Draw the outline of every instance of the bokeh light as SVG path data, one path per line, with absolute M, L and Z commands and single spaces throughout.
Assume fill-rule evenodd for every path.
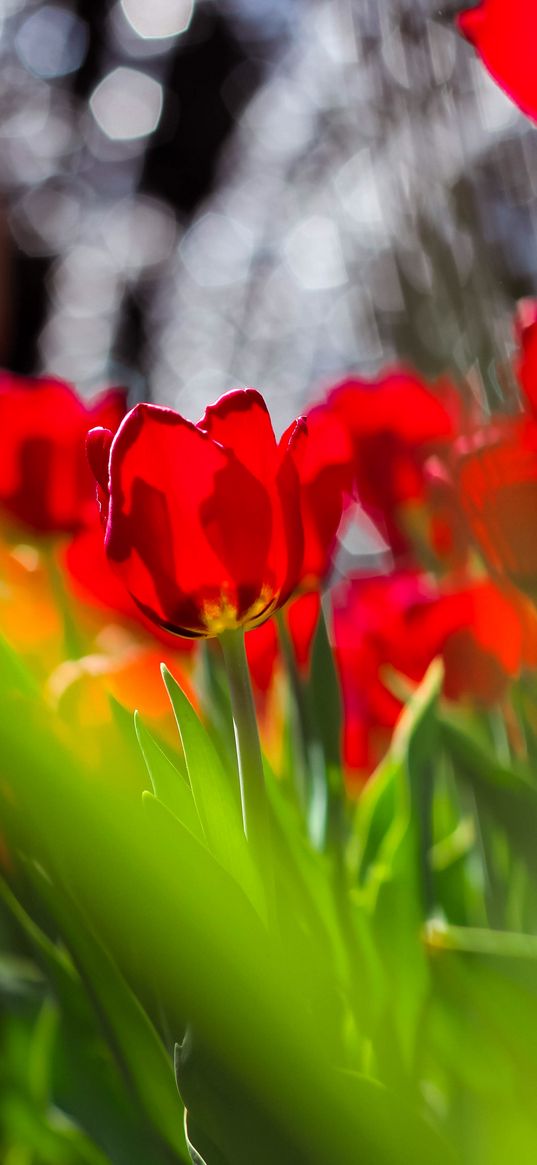
M 174 37 L 184 32 L 189 26 L 193 11 L 193 0 L 153 0 L 149 3 L 144 0 L 121 0 L 121 6 L 126 17 L 133 30 L 142 38 L 154 39 Z
M 97 123 L 104 134 L 113 140 L 123 140 L 127 141 L 148 136 L 156 129 L 162 110 L 163 97 L 160 83 L 142 71 L 121 66 L 106 75 L 96 88 L 90 99 L 90 108 Z
M 217 369 L 223 388 L 250 382 L 264 388 L 282 425 L 327 381 L 349 368 L 368 374 L 395 357 L 411 360 L 428 374 L 465 368 L 477 358 L 488 369 L 495 353 L 509 353 L 511 299 L 534 291 L 537 281 L 536 215 L 537 157 L 532 131 L 430 1 L 389 0 L 381 7 L 355 0 L 248 4 L 247 0 L 120 0 L 105 8 L 82 1 L 42 4 L 21 0 L 3 5 L 0 86 L 0 186 L 6 198 L 6 228 L 12 239 L 23 310 L 5 356 L 24 371 L 61 359 L 62 371 L 91 388 L 89 373 L 100 382 L 118 372 L 133 388 L 172 404 L 199 397 L 194 416 L 203 408 L 202 395 Z M 73 322 L 93 319 L 94 352 Z
M 76 71 L 81 65 L 85 57 L 88 46 L 89 36 L 87 25 L 72 11 L 62 6 L 44 4 L 29 14 L 20 27 L 15 38 L 15 46 L 22 63 L 39 77 L 48 78 L 61 77 Z

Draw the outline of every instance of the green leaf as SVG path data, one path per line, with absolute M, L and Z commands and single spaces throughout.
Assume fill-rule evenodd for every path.
M 42 986 L 43 976 L 38 966 L 28 958 L 7 952 L 0 952 L 0 996 L 13 996 L 33 994 L 38 987 Z
M 253 941 L 260 942 L 263 935 L 261 920 L 256 912 L 250 899 L 245 890 L 211 852 L 203 842 L 197 841 L 180 821 L 150 792 L 146 790 L 142 795 L 142 802 L 145 813 L 152 829 L 151 841 L 163 856 L 170 858 L 170 871 L 173 871 L 172 858 L 177 853 L 190 853 L 192 877 L 195 873 L 212 892 L 212 898 L 224 896 L 229 906 L 233 905 L 238 917 L 249 930 Z
M 324 613 L 321 612 L 313 643 L 311 668 L 309 684 L 309 693 L 316 725 L 320 734 L 326 761 L 332 780 L 337 787 L 341 787 L 341 746 L 342 702 L 339 681 L 335 666 L 333 653 L 330 643 Z
M 367 782 L 357 802 L 353 820 L 353 832 L 350 847 L 350 860 L 357 873 L 360 883 L 365 883 L 370 867 L 375 860 L 395 814 L 400 767 L 389 754 Z
M 165 1157 L 155 1143 L 155 1135 L 139 1110 L 133 1111 L 132 1094 L 120 1078 L 113 1060 L 99 1038 L 98 1021 L 94 1008 L 64 946 L 55 945 L 33 919 L 5 883 L 0 878 L 0 895 L 33 950 L 58 1002 L 61 1020 L 54 1057 L 54 1112 L 60 1118 L 66 1110 L 84 1127 L 89 1136 L 111 1155 L 103 1158 L 100 1151 L 73 1127 L 68 1130 L 73 1142 L 67 1156 L 67 1165 L 79 1165 L 73 1144 L 75 1139 L 81 1162 L 91 1162 L 117 1160 L 122 1163 L 151 1160 L 157 1165 L 170 1165 L 169 1149 L 164 1145 Z M 57 1146 L 50 1151 L 51 1165 L 59 1165 L 61 1159 Z M 39 1129 L 35 1134 L 42 1151 L 42 1138 Z M 24 1083 L 28 1077 L 26 1054 L 24 1065 Z M 39 903 L 39 917 L 43 917 L 43 904 Z M 31 1119 L 35 1121 L 38 1117 L 31 1108 Z M 36 881 L 39 889 L 43 880 L 40 876 Z
M 430 748 L 436 741 L 436 719 L 437 703 L 442 687 L 444 671 L 441 659 L 437 659 L 432 662 L 423 680 L 408 702 L 401 715 L 394 732 L 391 753 L 395 759 L 405 759 L 414 766 L 421 768 L 429 763 L 435 757 Z
M 39 961 L 45 972 L 57 991 L 60 997 L 67 998 L 71 996 L 76 985 L 76 973 L 67 954 L 57 946 L 50 939 L 31 917 L 8 885 L 4 878 L 0 877 L 0 897 L 16 921 L 34 950 Z
M 46 1114 L 34 1108 L 25 1096 L 7 1093 L 2 1108 L 2 1137 L 3 1161 L 20 1165 L 30 1165 L 37 1161 L 41 1165 L 110 1165 L 110 1157 L 102 1152 L 93 1141 L 80 1130 L 65 1113 L 52 1106 Z
M 152 784 L 155 796 L 182 822 L 200 842 L 205 838 L 190 786 L 162 749 L 145 725 L 136 711 L 134 715 L 136 733 Z
M 216 640 L 201 640 L 200 645 L 200 679 L 199 684 L 204 721 L 213 740 L 219 749 L 222 761 L 237 782 L 238 776 L 233 719 L 226 671 L 220 650 L 215 650 Z
M 398 1070 L 404 1074 L 412 1069 L 424 1006 L 430 989 L 429 967 L 422 939 L 422 929 L 431 904 L 431 872 L 429 868 L 431 789 L 431 765 L 436 739 L 436 707 L 442 680 L 442 669 L 435 662 L 402 714 L 392 741 L 391 761 L 399 770 L 398 784 L 399 798 L 398 808 L 378 852 L 377 862 L 371 869 L 368 892 L 373 911 L 373 923 L 386 973 L 386 1003 L 388 1032 L 381 1047 L 381 1054 L 386 1057 L 386 1073 Z M 393 1024 L 401 1061 L 399 1066 L 389 1032 Z
M 308 822 L 310 835 L 318 849 L 329 846 L 338 854 L 345 843 L 346 825 L 344 818 L 344 802 L 345 794 L 341 759 L 342 705 L 340 686 L 328 633 L 324 612 L 322 607 L 313 643 L 310 673 L 305 689 L 305 707 L 312 738 L 309 749 L 310 787 L 308 791 Z
M 28 1089 L 35 1105 L 45 1112 L 52 1098 L 52 1068 L 56 1047 L 59 1019 L 57 1006 L 47 997 L 41 1007 L 33 1030 L 31 1046 L 28 1059 L 27 1071 Z
M 444 674 L 442 662 L 436 659 L 430 666 L 421 684 L 405 708 L 396 728 L 391 751 L 394 758 L 402 758 L 407 774 L 410 820 L 415 836 L 415 841 L 420 878 L 419 897 L 424 918 L 431 914 L 435 905 L 435 892 L 430 859 L 430 853 L 433 842 L 433 801 L 435 766 L 439 753 L 439 733 L 437 713 L 438 701 L 442 687 Z
M 501 831 L 508 836 L 514 855 L 522 858 L 533 878 L 537 880 L 537 788 L 519 772 L 500 763 L 458 725 L 444 717 L 441 723 L 442 740 L 454 764 L 456 776 L 473 790 L 479 807 L 483 808 Z
M 534 1165 L 537 1140 L 537 1123 L 534 1100 L 537 1083 L 537 1057 L 535 1047 L 535 1033 L 537 1022 L 537 967 L 534 936 L 439 926 L 429 933 L 431 964 L 435 985 L 430 1018 L 431 1032 L 429 1047 L 440 1072 L 448 1073 L 466 1108 L 466 1120 L 456 1131 L 464 1160 L 476 1161 L 478 1165 L 502 1165 L 511 1158 L 519 1165 Z
M 154 801 L 154 811 L 169 822 L 169 835 L 155 822 L 152 837 L 142 805 L 114 784 L 114 770 L 104 766 L 98 793 L 80 758 L 62 744 L 52 726 L 28 719 L 27 710 L 2 692 L 4 714 L 0 719 L 0 745 L 5 782 L 18 791 L 7 844 L 14 837 L 23 851 L 36 856 L 55 884 L 57 871 L 115 961 L 144 998 L 156 992 L 176 1037 L 182 1033 L 186 1013 L 210 1050 L 215 1082 L 229 1082 L 238 1108 L 249 1124 L 241 1160 L 258 1165 L 304 1161 L 312 1165 L 359 1159 L 379 1165 L 394 1165 L 393 1145 L 398 1144 L 399 1160 L 428 1165 L 448 1157 L 440 1144 L 431 1152 L 429 1136 L 407 1118 L 415 1107 L 415 1093 L 410 1089 L 399 1102 L 391 1099 L 372 1115 L 368 1091 L 359 1080 L 347 1096 L 327 1059 L 317 1014 L 305 1005 L 303 965 L 271 939 L 235 882 L 164 806 Z M 218 1140 L 219 1149 L 227 1154 L 229 1145 Z M 239 1165 L 241 1158 L 231 1152 L 232 1165 Z M 265 1152 L 267 1129 L 273 1139 Z M 275 1140 L 282 1153 L 272 1152 Z
M 434 920 L 426 926 L 426 942 L 432 951 L 457 951 L 469 954 L 496 956 L 512 959 L 526 959 L 537 963 L 537 935 L 505 931 L 498 931 L 485 928 L 465 927 L 449 925 Z
M 259 909 L 263 900 L 259 881 L 243 830 L 238 794 L 232 787 L 214 744 L 191 704 L 165 665 L 162 665 L 162 674 L 172 705 L 183 747 L 192 794 L 207 843 L 212 853 L 239 883 Z
M 88 922 L 72 898 L 57 884 L 53 886 L 42 877 L 38 888 L 51 914 L 57 922 L 101 1023 L 103 1030 L 137 1102 L 144 1109 L 149 1120 L 165 1142 L 179 1155 L 182 1148 L 181 1115 L 175 1090 L 171 1060 L 145 1011 L 113 960 L 89 926 Z
M 192 1028 L 187 1028 L 183 1042 L 174 1046 L 174 1071 L 177 1088 L 182 1098 L 184 1089 L 189 1097 L 188 1104 L 194 1103 L 197 1113 L 202 1115 L 209 1124 L 214 1120 L 208 1101 L 209 1092 L 205 1076 L 206 1074 L 192 1069 L 192 1064 L 195 1059 L 192 1052 L 193 1046 Z M 197 1119 L 193 1117 L 185 1102 L 185 1115 L 184 1126 L 187 1145 L 192 1165 L 229 1165 L 199 1124 L 199 1114 Z

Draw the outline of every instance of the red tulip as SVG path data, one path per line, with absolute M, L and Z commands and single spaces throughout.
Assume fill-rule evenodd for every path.
M 62 382 L 49 379 L 26 379 L 2 373 L 0 377 L 0 505 L 9 516 L 39 534 L 72 532 L 80 528 L 95 509 L 95 488 L 87 463 L 84 446 L 87 432 L 96 423 L 115 430 L 125 410 L 124 393 L 119 390 L 109 390 L 88 403 L 79 398 L 71 387 Z
M 248 631 L 245 638 L 246 651 L 249 669 L 258 708 L 263 710 L 266 704 L 267 697 L 272 687 L 276 672 L 280 662 L 280 653 L 277 629 L 273 619 L 269 619 L 261 625 Z
M 424 474 L 424 465 L 427 458 L 454 436 L 457 430 L 459 405 L 457 395 L 451 386 L 440 384 L 437 394 L 410 371 L 395 368 L 374 381 L 349 380 L 333 389 L 328 398 L 329 406 L 347 427 L 352 439 L 354 450 L 354 482 L 359 501 L 385 537 L 395 555 L 407 555 L 411 549 L 410 530 L 415 521 L 415 509 L 425 504 L 427 486 Z
M 88 439 L 88 456 L 99 486 L 107 557 L 142 612 L 164 629 L 189 637 L 218 635 L 227 630 L 258 625 L 285 602 L 299 582 L 303 553 L 300 487 L 294 458 L 299 442 L 305 439 L 305 425 L 299 419 L 277 446 L 265 402 L 255 390 L 231 391 L 209 408 L 196 426 L 172 410 L 146 404 L 137 405 L 123 421 L 115 437 L 107 430 L 94 429 Z
M 71 588 L 79 600 L 113 617 L 160 642 L 170 650 L 192 651 L 194 641 L 183 639 L 178 642 L 177 637 L 166 631 L 143 615 L 107 559 L 103 542 L 101 526 L 98 521 L 79 531 L 63 550 L 61 562 L 67 574 Z
M 519 348 L 514 364 L 514 371 L 520 386 L 527 415 L 496 415 L 488 426 L 475 424 L 469 436 L 455 443 L 454 476 L 458 481 L 459 500 L 465 512 L 473 537 L 492 572 L 509 580 L 534 596 L 537 590 L 537 551 L 535 547 L 535 529 L 537 518 L 537 301 L 526 299 L 519 304 L 515 325 L 515 331 Z
M 322 584 L 329 573 L 343 516 L 352 491 L 354 454 L 353 444 L 348 426 L 328 403 L 322 403 L 311 408 L 305 415 L 309 439 L 299 443 L 294 457 L 300 479 L 304 538 L 304 552 L 301 571 L 301 588 L 313 590 Z
M 499 419 L 487 429 L 478 430 L 471 443 L 463 444 L 458 469 L 459 492 L 473 535 L 490 569 L 496 574 L 507 578 L 519 588 L 533 595 L 537 590 L 537 422 L 523 417 Z
M 525 663 L 534 665 L 537 636 L 537 621 L 521 600 L 511 599 L 488 581 L 472 583 L 459 589 L 438 588 L 431 579 L 414 571 L 403 571 L 393 575 L 351 579 L 334 591 L 334 630 L 336 659 L 341 679 L 344 708 L 344 759 L 351 782 L 367 775 L 382 757 L 403 706 L 387 685 L 386 669 L 391 669 L 415 683 L 420 682 L 434 657 L 441 655 L 445 668 L 444 693 L 453 700 L 468 699 L 487 706 L 500 698 L 510 677 L 515 676 Z
M 289 634 L 297 669 L 302 676 L 306 677 L 309 671 L 314 638 L 318 623 L 320 611 L 320 596 L 318 590 L 296 596 L 285 609 L 284 616 Z M 270 619 L 260 626 L 249 631 L 246 636 L 246 650 L 254 688 L 262 699 L 271 687 L 281 656 L 277 627 L 274 620 Z
M 451 448 L 443 459 L 433 456 L 424 465 L 424 477 L 426 488 L 426 504 L 415 511 L 417 520 L 412 532 L 422 565 L 438 571 L 459 571 L 467 565 L 471 543 L 467 520 L 459 498 L 452 470 Z
M 464 36 L 472 43 L 491 75 L 521 109 L 532 118 L 537 118 L 537 7 L 534 0 L 483 0 L 477 6 L 467 9 L 458 16 L 457 23 Z
M 287 622 L 298 670 L 303 676 L 307 676 L 310 668 L 313 645 L 319 619 L 321 608 L 320 596 L 318 590 L 307 594 L 300 595 L 289 604 L 285 612 L 285 618 Z

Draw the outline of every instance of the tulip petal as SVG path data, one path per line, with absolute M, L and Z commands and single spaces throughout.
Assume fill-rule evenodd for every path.
M 537 423 L 523 419 L 497 424 L 490 433 L 483 431 L 481 444 L 461 458 L 458 470 L 458 479 L 461 501 L 465 509 L 472 532 L 490 568 L 500 575 L 506 576 L 520 588 L 532 592 L 537 588 L 537 542 L 535 536 L 537 517 Z
M 534 0 L 483 0 L 478 6 L 464 11 L 457 16 L 457 25 L 462 33 L 474 47 L 491 75 L 517 105 L 533 119 L 537 119 L 537 7 Z
M 80 528 L 95 509 L 95 485 L 85 457 L 84 444 L 87 430 L 98 419 L 106 419 L 109 428 L 117 427 L 123 408 L 123 396 L 117 391 L 106 393 L 89 405 L 81 399 L 69 385 L 52 379 L 26 379 L 0 374 L 0 501 L 5 510 L 37 533 L 72 532 Z
M 320 596 L 317 590 L 312 592 L 300 595 L 293 601 L 288 604 L 285 612 L 298 669 L 305 675 L 309 672 L 313 643 L 321 609 Z
M 272 514 L 271 538 L 274 563 L 275 586 L 281 593 L 279 606 L 296 587 L 303 555 L 303 535 L 300 515 L 299 484 L 291 454 L 304 436 L 304 425 L 295 420 L 277 446 L 268 409 L 260 393 L 253 389 L 238 389 L 225 394 L 214 404 L 209 406 L 197 427 L 234 454 L 237 459 L 264 487 L 270 502 Z M 252 552 L 251 540 L 255 537 L 255 511 L 261 500 L 259 492 L 255 490 L 250 502 L 252 509 L 252 523 L 249 545 L 242 547 L 248 555 Z M 237 571 L 244 572 L 237 555 Z M 238 484 L 229 477 L 229 484 L 234 489 Z
M 453 436 L 457 428 L 459 406 L 455 391 L 448 382 L 439 382 L 434 391 L 409 370 L 395 367 L 373 381 L 349 380 L 334 388 L 328 396 L 328 407 L 335 412 L 350 435 L 354 448 L 354 484 L 358 500 L 389 544 L 394 555 L 407 556 L 411 549 L 407 527 L 406 514 L 408 507 L 424 503 L 426 488 L 423 465 L 431 453 Z
M 268 410 L 262 396 L 255 389 L 239 389 L 228 392 L 212 405 L 208 406 L 203 417 L 198 423 L 197 427 L 227 449 L 233 452 L 242 465 L 249 469 L 252 474 L 264 481 L 273 479 L 277 452 L 277 445 Z
M 314 587 L 323 582 L 329 572 L 346 501 L 351 492 L 354 466 L 354 451 L 349 431 L 335 412 L 325 405 L 319 405 L 308 411 L 301 439 L 296 434 L 292 443 L 292 451 L 300 482 L 304 533 L 304 554 L 301 573 L 301 585 Z
M 126 390 L 122 388 L 109 388 L 91 399 L 88 406 L 88 428 L 100 427 L 111 430 L 114 434 L 126 413 Z
M 469 699 L 488 706 L 502 696 L 509 678 L 516 675 L 535 649 L 537 621 L 524 597 L 504 593 L 488 580 L 471 583 L 458 589 L 438 586 L 431 578 L 416 571 L 398 571 L 391 575 L 352 578 L 333 591 L 335 651 L 341 681 L 344 710 L 344 755 L 349 777 L 363 776 L 378 762 L 388 744 L 389 736 L 403 706 L 386 685 L 388 669 L 419 684 L 432 660 L 441 655 L 445 667 L 444 694 L 453 700 Z M 530 653 L 525 646 L 528 637 L 531 641 Z
M 139 405 L 126 417 L 112 444 L 110 459 L 110 503 L 106 537 L 107 555 L 121 572 L 132 595 L 142 610 L 168 629 L 195 634 L 215 634 L 242 621 L 259 619 L 274 602 L 279 580 L 273 557 L 273 518 L 271 500 L 263 485 L 227 449 L 175 412 L 149 405 Z
M 110 451 L 113 438 L 113 433 L 107 428 L 98 427 L 90 430 L 86 438 L 86 452 L 90 467 L 100 488 L 104 491 L 108 491 L 109 461 Z

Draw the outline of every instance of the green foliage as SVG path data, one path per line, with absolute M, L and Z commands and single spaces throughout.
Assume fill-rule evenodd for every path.
M 532 934 L 537 898 L 534 837 L 537 805 L 530 772 L 495 757 L 468 721 L 448 715 L 440 697 L 442 673 L 434 666 L 404 712 L 388 756 L 356 804 L 345 801 L 335 743 L 339 733 L 338 697 L 316 697 L 332 722 L 321 731 L 321 766 L 306 773 L 310 800 L 302 803 L 291 771 L 279 779 L 265 766 L 274 869 L 275 914 L 268 925 L 262 884 L 243 832 L 233 768 L 221 760 L 230 738 L 223 705 L 207 729 L 169 672 L 163 674 L 180 731 L 182 755 L 165 746 L 137 715 L 136 734 L 148 773 L 146 793 L 115 780 L 115 752 L 96 787 L 94 772 L 69 742 L 20 665 L 7 656 L 1 672 L 2 830 L 10 859 L 0 886 L 0 999 L 2 1003 L 0 1148 L 7 1165 L 171 1165 L 190 1160 L 202 1165 L 326 1165 L 333 1160 L 371 1165 L 446 1165 L 455 1159 L 473 1165 L 503 1165 L 509 1147 L 507 1126 L 522 1165 L 534 1160 L 537 1138 L 532 1102 L 537 1073 L 533 1034 L 537 1020 L 537 941 Z M 311 804 L 319 774 L 325 783 L 326 829 L 311 831 Z M 329 683 L 323 631 L 306 698 Z M 125 722 L 125 763 L 133 744 Z M 313 741 L 316 718 L 305 723 Z
M 260 889 L 257 873 L 243 832 L 239 800 L 216 748 L 189 701 L 167 668 L 163 666 L 162 673 L 174 712 L 183 748 L 191 793 L 205 841 L 210 851 L 236 880 L 254 902 L 260 903 Z

